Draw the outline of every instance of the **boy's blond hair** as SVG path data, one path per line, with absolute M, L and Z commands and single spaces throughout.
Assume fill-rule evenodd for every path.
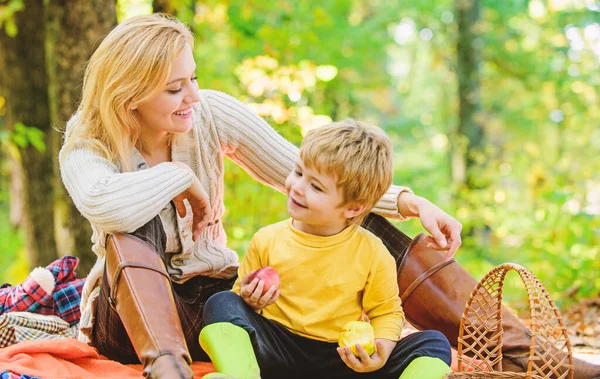
M 356 203 L 366 207 L 363 213 L 351 220 L 356 223 L 360 223 L 378 201 L 386 192 L 392 183 L 393 169 L 392 157 L 393 153 L 391 142 L 387 135 L 379 128 L 351 119 L 346 119 L 310 131 L 306 134 L 300 149 L 300 158 L 305 166 L 315 169 L 323 174 L 335 176 L 337 184 L 343 195 L 343 204 Z

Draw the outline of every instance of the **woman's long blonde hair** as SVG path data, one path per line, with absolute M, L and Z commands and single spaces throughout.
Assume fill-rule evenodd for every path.
M 174 62 L 182 53 L 187 45 L 193 48 L 193 37 L 189 29 L 182 23 L 173 17 L 161 13 L 147 16 L 133 17 L 116 26 L 105 38 L 91 57 L 86 68 L 83 84 L 82 97 L 77 112 L 66 133 L 64 150 L 68 151 L 79 141 L 99 150 L 110 160 L 119 165 L 122 171 L 132 171 L 131 162 L 133 148 L 140 134 L 140 125 L 132 107 L 149 99 L 163 89 L 167 82 Z

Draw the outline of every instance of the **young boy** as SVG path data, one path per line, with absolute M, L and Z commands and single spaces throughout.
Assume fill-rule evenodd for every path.
M 245 329 L 250 336 L 262 378 L 398 378 L 412 361 L 420 357 L 438 358 L 450 365 L 450 344 L 441 333 L 433 331 L 419 332 L 400 339 L 404 317 L 398 292 L 396 266 L 393 258 L 379 239 L 358 225 L 392 183 L 392 149 L 390 139 L 378 128 L 349 119 L 308 132 L 302 144 L 299 159 L 286 181 L 287 208 L 291 218 L 259 230 L 253 238 L 239 269 L 239 277 L 232 291 L 217 293 L 207 301 L 204 310 L 204 325 L 228 322 Z M 369 356 L 361 346 L 357 345 L 358 357 L 354 356 L 349 347 L 337 347 L 339 332 L 347 322 L 361 320 L 364 313 L 368 317 L 375 332 L 376 352 Z M 263 266 L 270 266 L 278 272 L 281 283 L 280 288 L 270 287 L 263 295 L 264 281 L 256 279 L 249 281 L 250 275 Z

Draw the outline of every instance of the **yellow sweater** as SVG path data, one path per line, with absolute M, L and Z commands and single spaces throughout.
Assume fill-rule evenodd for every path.
M 359 320 L 363 310 L 370 319 L 377 338 L 384 338 L 396 341 L 400 339 L 404 317 L 398 291 L 395 261 L 379 238 L 360 226 L 352 225 L 336 235 L 327 237 L 316 236 L 301 232 L 292 225 L 293 220 L 289 219 L 260 229 L 254 236 L 238 271 L 239 277 L 233 288 L 234 292 L 239 293 L 241 279 L 250 272 L 264 266 L 272 266 L 281 277 L 280 297 L 277 302 L 263 309 L 262 315 L 281 324 L 296 334 L 312 339 L 330 342 L 335 342 L 345 323 Z

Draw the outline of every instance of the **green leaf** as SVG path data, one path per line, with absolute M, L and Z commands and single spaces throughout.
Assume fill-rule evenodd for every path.
M 21 134 L 14 134 L 12 137 L 12 141 L 19 147 L 23 149 L 27 147 L 28 146 L 28 142 L 27 137 Z
M 30 127 L 20 122 L 16 122 L 14 128 L 14 130 L 11 134 L 11 138 L 14 143 L 19 147 L 24 149 L 30 144 L 40 152 L 46 152 L 45 136 L 44 132 L 39 129 L 35 127 Z
M 13 19 L 9 19 L 8 21 L 7 19 L 5 26 L 5 30 L 6 34 L 10 37 L 14 37 L 17 35 L 18 31 L 16 24 Z

